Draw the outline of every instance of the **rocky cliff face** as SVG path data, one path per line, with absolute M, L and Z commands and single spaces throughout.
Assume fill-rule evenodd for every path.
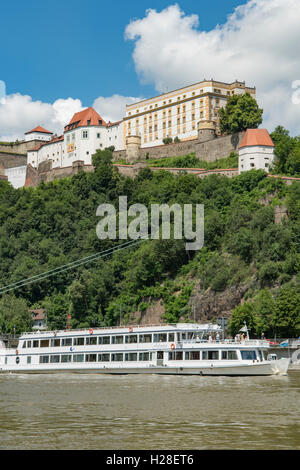
M 214 292 L 212 289 L 202 290 L 200 282 L 195 288 L 189 302 L 189 306 L 192 312 L 191 320 L 194 320 L 198 323 L 205 323 L 214 321 L 219 317 L 224 317 L 229 318 L 233 309 L 241 303 L 245 294 L 249 288 L 249 285 L 236 286 L 228 288 L 222 292 Z M 164 323 L 163 317 L 165 313 L 165 309 L 162 300 L 158 300 L 152 304 L 143 312 L 135 312 L 132 318 L 132 322 L 142 325 L 146 325 Z M 179 321 L 186 322 L 187 318 L 183 317 Z
M 229 317 L 233 309 L 240 304 L 249 287 L 248 285 L 230 287 L 222 292 L 215 292 L 210 289 L 203 291 L 198 283 L 190 300 L 190 306 L 195 315 L 196 322 L 209 322 L 219 317 Z

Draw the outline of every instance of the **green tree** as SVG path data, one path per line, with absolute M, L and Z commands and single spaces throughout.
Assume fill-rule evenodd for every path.
M 248 93 L 241 95 L 234 95 L 228 98 L 227 103 L 225 108 L 220 108 L 219 112 L 220 122 L 220 128 L 221 132 L 230 134 L 243 131 L 249 128 L 257 128 L 262 122 L 263 110 L 258 105 L 255 99 Z
M 275 327 L 276 333 L 281 337 L 298 337 L 300 333 L 300 294 L 297 289 L 289 286 L 283 286 L 280 290 L 278 295 L 276 299 L 274 311 L 273 320 Z
M 30 331 L 32 328 L 32 316 L 29 311 L 27 303 L 23 298 L 17 298 L 12 294 L 1 296 L 0 301 L 0 329 L 1 333 L 8 334 L 14 334 L 12 333 L 20 334 L 26 331 Z
M 274 163 L 273 172 L 276 173 L 284 173 L 286 168 L 286 163 L 288 159 L 290 154 L 294 148 L 295 144 L 295 139 L 289 136 L 289 131 L 282 126 L 277 126 L 275 130 L 271 133 L 271 137 L 273 141 L 275 146 L 274 153 L 276 158 Z

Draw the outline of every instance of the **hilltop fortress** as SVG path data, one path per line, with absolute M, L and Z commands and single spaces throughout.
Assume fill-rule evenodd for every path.
M 218 110 L 226 105 L 228 98 L 233 95 L 249 93 L 252 97 L 256 98 L 256 89 L 247 87 L 244 82 L 236 81 L 230 84 L 211 80 L 205 80 L 195 84 L 126 106 L 125 116 L 121 121 L 113 123 L 107 122 L 91 107 L 74 114 L 70 122 L 65 125 L 63 134 L 59 136 L 39 125 L 26 133 L 24 141 L 12 144 L 0 143 L 0 166 L 10 182 L 16 187 L 38 184 L 41 180 L 47 181 L 71 175 L 81 171 L 92 171 L 92 155 L 99 149 L 114 147 L 114 161 L 124 160 L 129 164 L 143 161 L 148 158 L 157 158 L 178 156 L 194 152 L 199 160 L 214 161 L 226 157 L 233 151 L 237 152 L 245 136 L 245 132 L 223 136 L 219 132 L 219 117 Z M 244 146 L 240 171 L 245 171 L 252 168 L 268 168 L 272 160 L 274 146 L 266 130 L 263 136 L 256 141 L 254 136 L 246 138 L 249 145 Z M 253 142 L 269 149 L 267 159 L 256 157 L 262 149 L 253 150 Z M 176 143 L 164 145 L 165 138 L 174 138 Z M 251 147 L 252 155 L 247 159 L 247 149 Z

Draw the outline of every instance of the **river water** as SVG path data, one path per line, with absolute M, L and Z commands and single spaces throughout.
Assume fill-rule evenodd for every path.
M 135 376 L 116 376 L 63 374 L 53 375 L 0 375 L 0 449 L 55 449 L 158 450 L 245 449 L 300 449 L 300 372 L 290 372 L 288 376 L 256 377 L 203 377 L 139 375 Z

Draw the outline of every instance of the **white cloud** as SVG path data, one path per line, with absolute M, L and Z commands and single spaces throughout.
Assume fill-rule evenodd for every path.
M 93 106 L 96 110 L 107 123 L 108 121 L 115 122 L 121 120 L 125 115 L 126 105 L 132 104 L 139 101 L 144 98 L 127 97 L 115 94 L 110 97 L 99 97 L 94 101 Z
M 71 98 L 64 100 L 60 99 L 51 104 L 38 101 L 33 101 L 30 96 L 18 94 L 7 95 L 5 101 L 0 103 L 0 141 L 11 141 L 24 138 L 24 133 L 39 125 L 58 134 L 62 133 L 64 125 L 70 120 L 74 113 L 81 110 L 82 106 L 80 100 L 75 100 Z
M 299 44 L 300 40 L 300 0 L 250 0 L 247 4 L 238 6 L 223 25 L 218 25 L 209 32 L 201 30 L 201 18 L 196 15 L 186 15 L 177 4 L 158 12 L 152 9 L 148 10 L 144 18 L 132 21 L 126 28 L 125 37 L 135 42 L 133 57 L 137 71 L 143 83 L 154 83 L 157 90 L 162 92 L 200 81 L 205 78 L 231 82 L 236 79 L 245 80 L 248 85 L 257 87 L 257 98 L 259 103 L 265 110 L 265 118 L 264 125 L 272 130 L 278 124 L 284 125 L 294 133 L 299 133 L 300 106 L 292 103 L 292 82 L 300 78 Z
M 39 125 L 55 133 L 60 134 L 63 132 L 65 126 L 71 119 L 74 114 L 84 109 L 80 100 L 71 98 L 65 99 L 58 99 L 52 104 L 39 101 L 33 101 L 30 96 L 18 94 L 7 95 L 4 101 L 0 101 L 0 141 L 11 141 L 24 139 L 24 133 Z M 106 121 L 114 122 L 122 119 L 125 115 L 126 104 L 131 104 L 138 101 L 143 98 L 126 97 L 118 95 L 114 95 L 110 97 L 99 97 L 94 101 L 93 106 Z

